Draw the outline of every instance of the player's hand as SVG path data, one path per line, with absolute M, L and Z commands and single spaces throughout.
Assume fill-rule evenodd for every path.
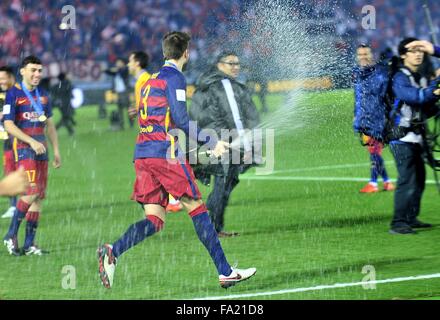
M 416 48 L 416 47 L 426 53 L 432 55 L 434 54 L 434 47 L 432 43 L 428 41 L 424 40 L 419 40 L 408 43 L 405 47 L 409 50 Z
M 56 152 L 55 154 L 54 152 L 54 158 L 53 163 L 52 163 L 54 168 L 56 168 L 56 169 L 61 167 L 61 157 L 59 153 L 60 152 Z
M 41 143 L 35 140 L 33 140 L 30 144 L 31 147 L 36 153 L 38 155 L 44 154 L 46 151 L 46 150 L 45 146 Z
M 29 186 L 29 182 L 28 177 L 23 167 L 19 167 L 18 170 L 10 174 L 0 181 L 0 194 L 4 196 L 14 196 L 25 193 Z
M 134 119 L 137 115 L 138 112 L 136 108 L 134 107 L 130 108 L 128 108 L 128 114 L 130 118 L 130 119 Z
M 212 152 L 213 155 L 218 158 L 219 157 L 228 150 L 230 146 L 229 143 L 225 142 L 220 140 L 221 141 L 218 141 L 213 151 Z

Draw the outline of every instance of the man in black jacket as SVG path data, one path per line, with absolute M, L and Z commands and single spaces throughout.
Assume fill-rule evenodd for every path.
M 71 136 L 74 134 L 74 127 L 76 123 L 74 119 L 74 110 L 71 104 L 72 95 L 73 87 L 72 83 L 67 79 L 66 74 L 60 73 L 58 77 L 59 82 L 51 88 L 51 92 L 53 96 L 54 103 L 53 104 L 58 106 L 60 110 L 61 114 L 61 118 L 57 125 L 55 126 L 58 131 L 60 127 L 65 126 Z
M 113 86 L 112 90 L 116 93 L 118 97 L 117 101 L 118 111 L 117 117 L 119 118 L 119 123 L 120 129 L 124 129 L 124 115 L 127 111 L 130 105 L 129 96 L 130 89 L 129 86 L 129 72 L 126 61 L 122 58 L 118 58 L 116 61 L 115 67 L 105 70 L 105 73 L 113 77 L 113 81 L 112 82 Z M 133 127 L 135 121 L 129 117 L 129 121 L 130 127 Z
M 205 129 L 214 129 L 220 138 L 224 129 L 231 130 L 235 133 L 236 137 L 232 134 L 230 140 L 240 139 L 244 146 L 244 152 L 240 154 L 241 162 L 206 166 L 202 166 L 202 173 L 215 176 L 214 181 L 214 187 L 208 198 L 207 203 L 211 218 L 220 237 L 236 236 L 238 233 L 223 232 L 224 222 L 224 215 L 230 194 L 239 181 L 238 177 L 243 167 L 243 162 L 247 164 L 252 156 L 252 146 L 243 134 L 245 130 L 255 128 L 259 122 L 259 117 L 248 88 L 236 80 L 240 72 L 240 62 L 236 53 L 229 51 L 225 51 L 218 56 L 216 66 L 199 77 L 197 88 L 194 94 L 189 112 L 190 118 L 197 122 L 198 127 Z

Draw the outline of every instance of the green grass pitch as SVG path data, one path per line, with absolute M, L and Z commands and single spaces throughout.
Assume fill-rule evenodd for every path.
M 254 278 L 227 290 L 219 287 L 215 268 L 203 246 L 198 240 L 189 217 L 185 212 L 168 215 L 164 230 L 124 254 L 120 259 L 116 270 L 114 287 L 109 291 L 100 284 L 97 270 L 96 249 L 99 244 L 116 240 L 130 225 L 144 216 L 141 208 L 130 199 L 134 177 L 132 161 L 136 129 L 119 132 L 110 132 L 108 119 L 99 120 L 96 106 L 83 107 L 77 111 L 77 134 L 71 139 L 63 128 L 59 133 L 63 164 L 60 170 L 50 169 L 48 191 L 37 236 L 37 243 L 52 253 L 38 257 L 11 257 L 2 246 L 0 252 L 0 299 L 185 299 L 257 293 L 363 281 L 362 268 L 366 265 L 374 266 L 377 280 L 439 273 L 440 267 L 439 245 L 440 235 L 439 195 L 434 184 L 428 184 L 423 198 L 421 220 L 433 223 L 435 228 L 407 236 L 394 236 L 387 234 L 392 212 L 393 193 L 383 192 L 366 196 L 357 192 L 366 183 L 352 178 L 369 178 L 368 154 L 351 130 L 353 98 L 351 90 L 310 93 L 302 103 L 308 115 L 302 128 L 275 138 L 275 173 L 257 177 L 251 172 L 241 176 L 241 182 L 233 193 L 226 214 L 226 230 L 241 232 L 240 237 L 221 240 L 229 262 L 242 267 L 256 266 L 258 271 Z M 254 299 L 430 299 L 440 296 L 440 278 L 379 284 L 373 290 L 359 286 L 262 296 Z M 268 99 L 272 113 L 285 103 L 285 96 L 272 95 Z M 396 179 L 396 170 L 388 147 L 384 154 L 390 177 Z M 9 219 L 0 219 L 0 235 L 5 235 Z M 205 200 L 211 190 L 200 185 Z M 7 199 L 2 197 L 0 204 L 5 211 L 8 206 Z M 24 230 L 22 226 L 19 240 L 23 243 Z M 434 179 L 428 168 L 428 179 Z M 55 109 L 55 120 L 60 116 Z

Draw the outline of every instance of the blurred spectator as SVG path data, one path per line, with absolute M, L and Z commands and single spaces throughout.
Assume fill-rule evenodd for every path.
M 112 90 L 117 94 L 117 102 L 118 112 L 112 114 L 111 120 L 112 126 L 119 126 L 119 129 L 124 129 L 124 115 L 130 106 L 129 96 L 130 92 L 129 83 L 129 72 L 126 61 L 122 58 L 118 58 L 116 62 L 115 66 L 109 69 L 105 70 L 105 72 L 113 77 L 113 81 L 112 79 L 113 86 Z M 133 127 L 134 121 L 133 119 L 129 117 L 130 127 Z
M 57 130 L 63 126 L 65 126 L 70 136 L 74 135 L 74 127 L 76 124 L 74 120 L 74 110 L 71 104 L 73 86 L 71 82 L 67 79 L 66 74 L 60 73 L 58 77 L 59 82 L 51 88 L 51 93 L 53 97 L 53 105 L 59 107 L 61 114 L 61 118 L 56 127 Z
M 38 1 L 24 0 L 9 0 L 0 2 L 0 64 L 13 65 L 18 63 L 22 57 L 31 54 L 42 56 L 45 63 L 70 59 L 86 59 L 115 62 L 118 56 L 127 56 L 131 52 L 141 50 L 147 52 L 151 58 L 151 71 L 159 69 L 163 61 L 160 42 L 164 34 L 172 28 L 192 33 L 191 56 L 187 77 L 190 83 L 195 81 L 199 74 L 203 72 L 215 56 L 222 50 L 225 41 L 229 42 L 242 57 L 246 57 L 247 44 L 241 30 L 235 24 L 252 17 L 252 9 L 259 0 L 187 0 L 180 2 L 172 0 L 135 0 L 131 1 L 113 0 L 42 0 Z M 430 34 L 425 19 L 422 0 L 376 0 L 372 2 L 376 13 L 376 29 L 366 30 L 362 28 L 362 9 L 367 3 L 363 0 L 312 0 L 308 1 L 284 0 L 282 1 L 291 11 L 291 15 L 304 20 L 309 35 L 324 34 L 351 44 L 354 49 L 357 43 L 370 43 L 373 51 L 380 52 L 388 47 L 394 48 L 402 37 L 417 36 L 424 39 Z M 62 30 L 59 25 L 64 16 L 61 9 L 65 5 L 71 5 L 75 8 L 76 26 L 74 30 Z M 427 0 L 435 27 L 440 25 L 440 0 Z

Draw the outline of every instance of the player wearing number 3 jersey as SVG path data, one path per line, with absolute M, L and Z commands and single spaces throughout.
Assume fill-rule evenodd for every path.
M 140 104 L 138 110 L 138 119 L 140 130 L 137 140 L 135 151 L 135 160 L 136 180 L 134 186 L 133 198 L 143 206 L 146 218 L 130 226 L 124 235 L 112 244 L 104 244 L 98 248 L 98 258 L 99 272 L 102 284 L 109 289 L 113 284 L 113 276 L 118 258 L 125 252 L 148 237 L 158 232 L 163 228 L 165 220 L 165 209 L 168 203 L 168 194 L 180 200 L 190 216 L 199 239 L 204 245 L 212 259 L 218 271 L 220 285 L 225 288 L 232 286 L 239 282 L 247 279 L 255 274 L 256 268 L 238 269 L 231 267 L 226 258 L 215 230 L 210 220 L 206 207 L 201 198 L 192 169 L 183 155 L 178 152 L 177 140 L 169 134 L 169 130 L 176 128 L 181 130 L 189 137 L 189 120 L 186 108 L 186 81 L 181 71 L 189 58 L 189 35 L 181 32 L 170 32 L 164 36 L 162 44 L 164 57 L 166 61 L 159 73 L 153 75 L 145 84 L 141 90 Z M 228 144 L 218 141 L 209 141 L 214 145 L 213 154 L 219 156 L 227 150 Z

